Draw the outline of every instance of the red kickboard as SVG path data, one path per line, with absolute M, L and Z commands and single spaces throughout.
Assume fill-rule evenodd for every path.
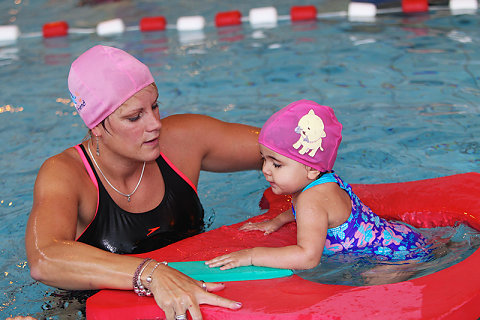
M 221 296 L 243 303 L 243 307 L 237 311 L 206 305 L 200 306 L 204 319 L 357 319 L 476 319 L 480 314 L 480 271 L 480 249 L 456 265 L 427 276 L 394 284 L 358 287 L 314 283 L 295 276 L 264 280 L 235 281 L 226 283 L 226 288 L 217 293 Z M 400 183 L 368 185 L 353 185 L 353 189 L 363 202 L 381 216 L 388 219 L 402 220 L 417 227 L 431 227 L 452 225 L 458 220 L 480 230 L 480 173 L 468 173 L 439 178 Z M 266 237 L 262 232 L 244 232 L 237 230 L 243 223 L 222 227 L 176 243 L 161 249 L 138 256 L 155 258 L 161 261 L 194 261 L 207 260 L 224 253 L 256 246 L 283 246 L 296 243 L 296 223 L 288 224 L 278 231 Z M 164 319 L 165 315 L 151 297 L 138 297 L 133 291 L 103 290 L 87 300 L 87 319 Z M 275 195 L 267 188 L 260 206 L 269 209 L 266 214 L 249 219 L 254 222 L 275 216 L 290 206 L 288 197 Z

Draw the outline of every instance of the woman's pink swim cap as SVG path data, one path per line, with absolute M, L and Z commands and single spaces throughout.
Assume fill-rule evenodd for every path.
M 68 78 L 68 85 L 72 100 L 79 114 L 89 129 L 92 129 L 106 118 L 128 99 L 136 93 L 155 81 L 147 66 L 129 54 L 119 49 L 112 47 L 97 45 L 88 50 L 81 55 L 72 63 Z
M 341 131 L 343 126 L 338 121 L 331 107 L 320 105 L 312 101 L 306 100 L 300 100 L 290 104 L 274 114 L 268 119 L 262 128 L 259 137 L 259 143 L 272 150 L 282 155 L 323 172 L 332 170 L 342 138 Z

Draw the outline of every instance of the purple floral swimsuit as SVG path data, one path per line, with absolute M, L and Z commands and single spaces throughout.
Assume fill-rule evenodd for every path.
M 330 255 L 337 253 L 352 253 L 364 255 L 375 255 L 378 260 L 419 260 L 423 261 L 428 260 L 431 256 L 426 240 L 421 234 L 413 230 L 410 226 L 400 222 L 392 222 L 384 220 L 371 211 L 372 210 L 362 203 L 358 197 L 353 193 L 352 188 L 337 175 L 333 173 L 328 173 L 309 184 L 303 191 L 317 185 L 329 182 L 335 182 L 350 195 L 352 206 L 352 211 L 347 221 L 338 227 L 328 229 L 325 246 L 323 254 Z M 295 211 L 292 205 L 292 210 L 295 216 Z

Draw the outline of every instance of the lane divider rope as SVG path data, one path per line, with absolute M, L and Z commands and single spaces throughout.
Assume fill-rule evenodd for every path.
M 248 17 L 243 17 L 240 11 L 236 10 L 217 13 L 213 25 L 218 28 L 239 25 L 248 21 L 253 28 L 269 27 L 274 26 L 280 21 L 288 21 L 295 22 L 340 17 L 347 17 L 352 21 L 374 22 L 376 16 L 380 14 L 403 13 L 408 14 L 426 12 L 430 10 L 450 10 L 452 14 L 475 14 L 478 9 L 478 0 L 449 0 L 449 6 L 441 6 L 429 7 L 428 0 L 401 0 L 401 7 L 384 9 L 378 9 L 375 3 L 367 2 L 350 2 L 346 11 L 319 13 L 314 5 L 294 6 L 290 8 L 290 15 L 279 15 L 275 7 L 268 7 L 254 8 L 249 11 Z M 175 25 L 168 25 L 165 16 L 154 16 L 141 18 L 138 26 L 126 26 L 122 19 L 118 18 L 100 22 L 95 28 L 70 28 L 66 21 L 59 21 L 49 22 L 43 25 L 42 32 L 34 32 L 22 34 L 17 25 L 0 25 L 0 42 L 14 42 L 21 38 L 27 38 L 42 37 L 46 38 L 67 36 L 71 34 L 91 34 L 95 33 L 100 36 L 108 36 L 122 33 L 128 31 L 138 31 L 144 32 L 155 31 L 163 31 L 167 29 L 175 29 L 180 32 L 199 31 L 210 25 L 203 16 L 183 16 L 178 18 Z

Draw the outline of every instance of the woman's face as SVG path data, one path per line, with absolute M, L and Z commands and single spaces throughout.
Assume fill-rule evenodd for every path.
M 101 142 L 113 151 L 128 157 L 149 161 L 156 159 L 160 155 L 159 141 L 159 137 L 161 125 L 157 101 L 158 97 L 158 91 L 155 85 L 151 84 L 138 92 L 126 101 L 105 120 L 105 127 L 99 125 L 93 129 L 101 131 Z

